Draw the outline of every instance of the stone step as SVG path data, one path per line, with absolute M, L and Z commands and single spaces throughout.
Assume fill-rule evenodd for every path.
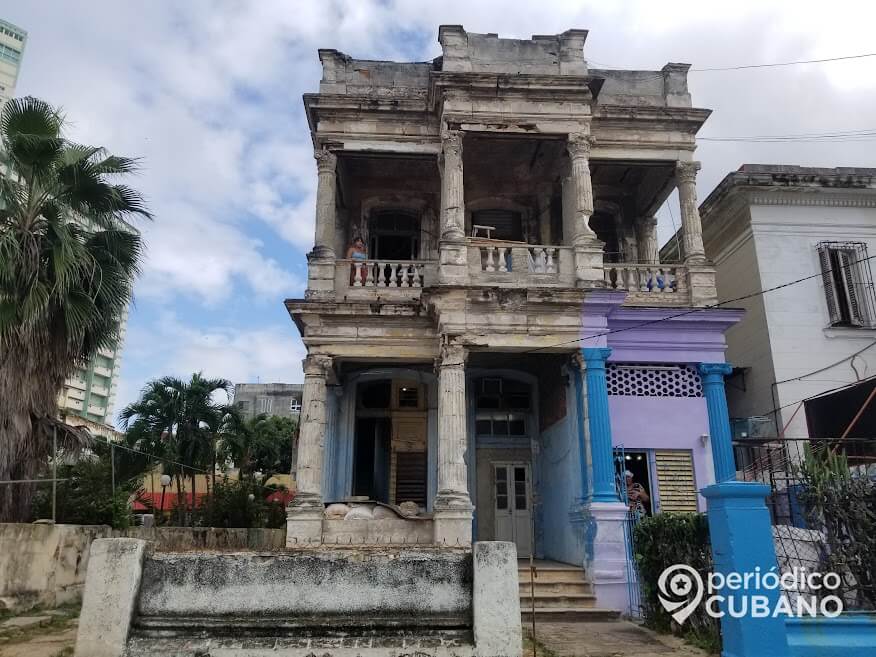
M 565 568 L 542 567 L 536 568 L 535 578 L 536 582 L 553 583 L 578 582 L 586 582 L 583 569 L 571 567 Z M 518 571 L 518 579 L 520 583 L 528 583 L 530 580 L 530 574 L 529 570 L 520 568 Z
M 582 581 L 566 581 L 548 582 L 537 580 L 534 583 L 534 590 L 536 595 L 551 593 L 556 594 L 587 594 L 592 593 L 592 588 L 589 583 Z M 521 597 L 530 595 L 532 587 L 528 580 L 519 582 L 519 593 Z
M 579 607 L 565 608 L 560 607 L 554 608 L 544 608 L 536 607 L 535 614 L 536 622 L 566 622 L 589 621 L 605 621 L 618 620 L 620 617 L 620 611 L 595 608 L 577 608 Z M 522 610 L 521 615 L 522 624 L 530 623 L 532 619 L 532 615 L 531 611 Z
M 536 609 L 570 608 L 594 608 L 596 601 L 595 595 L 590 594 L 536 594 L 535 599 Z M 520 596 L 521 611 L 530 610 L 532 605 L 532 599 L 528 596 Z

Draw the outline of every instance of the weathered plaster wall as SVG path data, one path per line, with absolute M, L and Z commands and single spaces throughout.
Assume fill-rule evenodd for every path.
M 156 554 L 145 563 L 138 608 L 139 617 L 280 617 L 306 619 L 309 625 L 380 625 L 382 621 L 405 621 L 410 625 L 448 624 L 470 624 L 472 585 L 471 552 L 461 551 L 402 549 L 337 549 L 265 555 L 250 553 L 222 554 Z
M 91 542 L 95 539 L 110 536 L 112 529 L 106 526 L 90 526 L 0 523 L 0 607 L 56 606 L 81 599 Z
M 709 433 L 708 414 L 704 398 L 646 397 L 610 395 L 609 400 L 612 428 L 612 441 L 614 446 L 623 446 L 626 450 L 649 449 L 676 449 L 691 450 L 693 455 L 695 483 L 698 490 L 714 482 L 714 470 L 711 455 L 711 447 L 708 441 L 703 446 L 699 436 Z M 705 499 L 698 495 L 698 505 L 701 510 L 705 510 Z
M 82 595 L 91 544 L 97 538 L 122 537 L 138 538 L 153 541 L 158 551 L 183 551 L 201 549 L 223 550 L 244 549 L 271 550 L 283 548 L 285 544 L 285 529 L 151 528 L 135 527 L 120 532 L 103 525 L 95 526 L 35 524 L 11 524 L 0 524 L 0 606 L 29 607 L 37 605 L 51 607 L 79 600 Z

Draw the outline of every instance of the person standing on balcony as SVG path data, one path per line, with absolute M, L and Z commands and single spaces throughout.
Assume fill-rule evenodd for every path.
M 367 259 L 367 252 L 363 238 L 357 236 L 353 240 L 346 253 L 346 259 L 356 261 L 363 261 Z M 355 282 L 357 269 L 355 264 L 351 264 L 350 282 L 352 286 Z M 366 266 L 359 268 L 360 283 L 364 285 L 366 278 Z

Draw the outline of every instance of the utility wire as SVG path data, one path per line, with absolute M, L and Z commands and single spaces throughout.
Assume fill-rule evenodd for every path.
M 773 63 L 768 63 L 745 65 L 722 67 L 700 68 L 693 68 L 689 70 L 692 72 L 712 72 L 777 67 L 839 61 L 858 59 L 872 57 L 876 56 L 876 53 L 864 53 L 853 55 L 815 59 Z
M 833 271 L 832 268 L 763 290 L 706 306 L 686 310 L 667 317 L 646 321 L 636 325 L 607 330 L 560 343 L 536 348 L 519 353 L 527 354 L 577 343 L 587 340 L 645 327 L 657 324 L 702 311 L 706 311 L 730 304 L 756 297 L 801 283 L 816 278 L 821 277 Z M 850 269 L 853 265 L 874 259 L 876 255 L 872 255 L 849 263 L 842 268 Z

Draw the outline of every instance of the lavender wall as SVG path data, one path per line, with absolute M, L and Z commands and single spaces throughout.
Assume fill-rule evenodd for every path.
M 613 396 L 609 396 L 612 430 L 612 439 L 615 446 L 622 446 L 627 450 L 650 449 L 683 449 L 692 451 L 695 471 L 695 483 L 698 490 L 714 482 L 714 472 L 710 444 L 702 445 L 700 435 L 709 433 L 707 408 L 704 398 Z M 705 510 L 705 499 L 698 495 L 699 510 Z

